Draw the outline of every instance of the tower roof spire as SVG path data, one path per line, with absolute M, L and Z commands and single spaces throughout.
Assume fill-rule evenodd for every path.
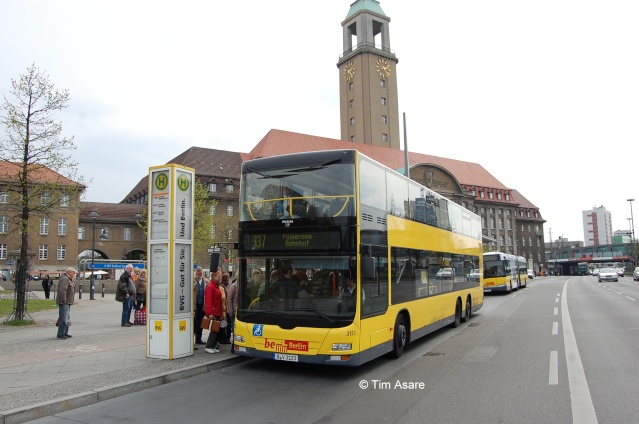
M 374 13 L 382 16 L 386 16 L 377 0 L 357 0 L 351 4 L 350 9 L 345 19 L 348 19 L 353 16 L 362 11 L 366 11 Z

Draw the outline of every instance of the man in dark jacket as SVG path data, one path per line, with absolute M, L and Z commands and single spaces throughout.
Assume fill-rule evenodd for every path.
M 202 345 L 206 344 L 202 339 L 202 331 L 201 324 L 205 313 L 204 310 L 204 292 L 207 285 L 208 287 L 209 281 L 203 277 L 203 272 L 202 268 L 198 266 L 195 272 L 195 276 L 193 286 L 193 301 L 195 305 L 194 314 L 194 326 L 195 344 Z
M 53 284 L 53 282 L 49 275 L 46 275 L 44 279 L 42 281 L 42 285 L 46 299 L 50 299 L 50 290 Z
M 56 303 L 59 305 L 59 321 L 58 325 L 57 338 L 65 340 L 66 339 L 72 337 L 68 332 L 69 327 L 70 307 L 74 302 L 75 292 L 75 282 L 76 270 L 69 266 L 66 270 L 64 275 L 60 276 L 59 280 Z
M 132 276 L 133 272 L 133 268 L 132 264 L 128 264 L 119 279 L 119 280 L 116 292 L 116 300 L 123 303 L 123 307 L 121 321 L 121 325 L 124 327 L 129 327 L 134 324 L 130 322 L 130 318 L 133 307 L 133 300 L 135 299 L 136 291 L 134 282 Z

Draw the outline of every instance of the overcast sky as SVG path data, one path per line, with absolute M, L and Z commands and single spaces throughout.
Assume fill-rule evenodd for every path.
M 199 1 L 122 1 L 0 0 L 0 94 L 8 95 L 11 79 L 18 79 L 34 62 L 59 89 L 70 89 L 71 105 L 59 116 L 66 136 L 74 136 L 78 150 L 73 154 L 88 185 L 85 201 L 120 202 L 152 166 L 163 164 L 192 146 L 247 152 L 272 128 L 339 139 L 339 74 L 336 65 L 343 46 L 341 24 L 354 0 L 300 1 L 287 0 Z M 583 240 L 582 211 L 602 205 L 612 213 L 613 230 L 629 230 L 630 198 L 639 199 L 638 179 L 639 101 L 639 0 L 435 1 L 380 0 L 380 4 L 390 21 L 390 43 L 399 61 L 397 68 L 400 113 L 406 113 L 409 151 L 479 163 L 506 186 L 517 190 L 540 209 L 545 223 L 545 238 Z M 639 205 L 634 210 L 639 232 Z

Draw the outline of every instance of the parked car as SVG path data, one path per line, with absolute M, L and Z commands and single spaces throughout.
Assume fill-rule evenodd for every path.
M 480 281 L 481 275 L 479 269 L 473 269 L 470 274 L 469 277 L 470 281 Z
M 453 268 L 442 268 L 437 272 L 436 277 L 436 278 L 441 279 L 454 279 L 454 272 Z
M 594 268 L 592 272 L 593 277 L 594 276 L 598 276 L 600 273 L 600 268 Z
M 618 282 L 618 275 L 616 270 L 612 268 L 602 268 L 599 273 L 598 282 L 609 281 L 613 281 Z
M 534 277 L 534 271 L 530 269 L 527 270 L 528 277 L 529 279 L 533 279 Z
M 639 279 L 639 267 L 636 267 L 633 272 L 633 279 L 634 281 L 638 281 Z

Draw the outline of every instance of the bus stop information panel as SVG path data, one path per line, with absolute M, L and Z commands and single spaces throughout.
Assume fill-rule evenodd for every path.
M 148 211 L 148 228 L 149 300 L 147 334 L 147 358 L 173 359 L 193 355 L 192 274 L 194 182 L 195 170 L 171 164 L 157 167 L 151 167 L 149 171 L 149 183 L 150 191 Z

